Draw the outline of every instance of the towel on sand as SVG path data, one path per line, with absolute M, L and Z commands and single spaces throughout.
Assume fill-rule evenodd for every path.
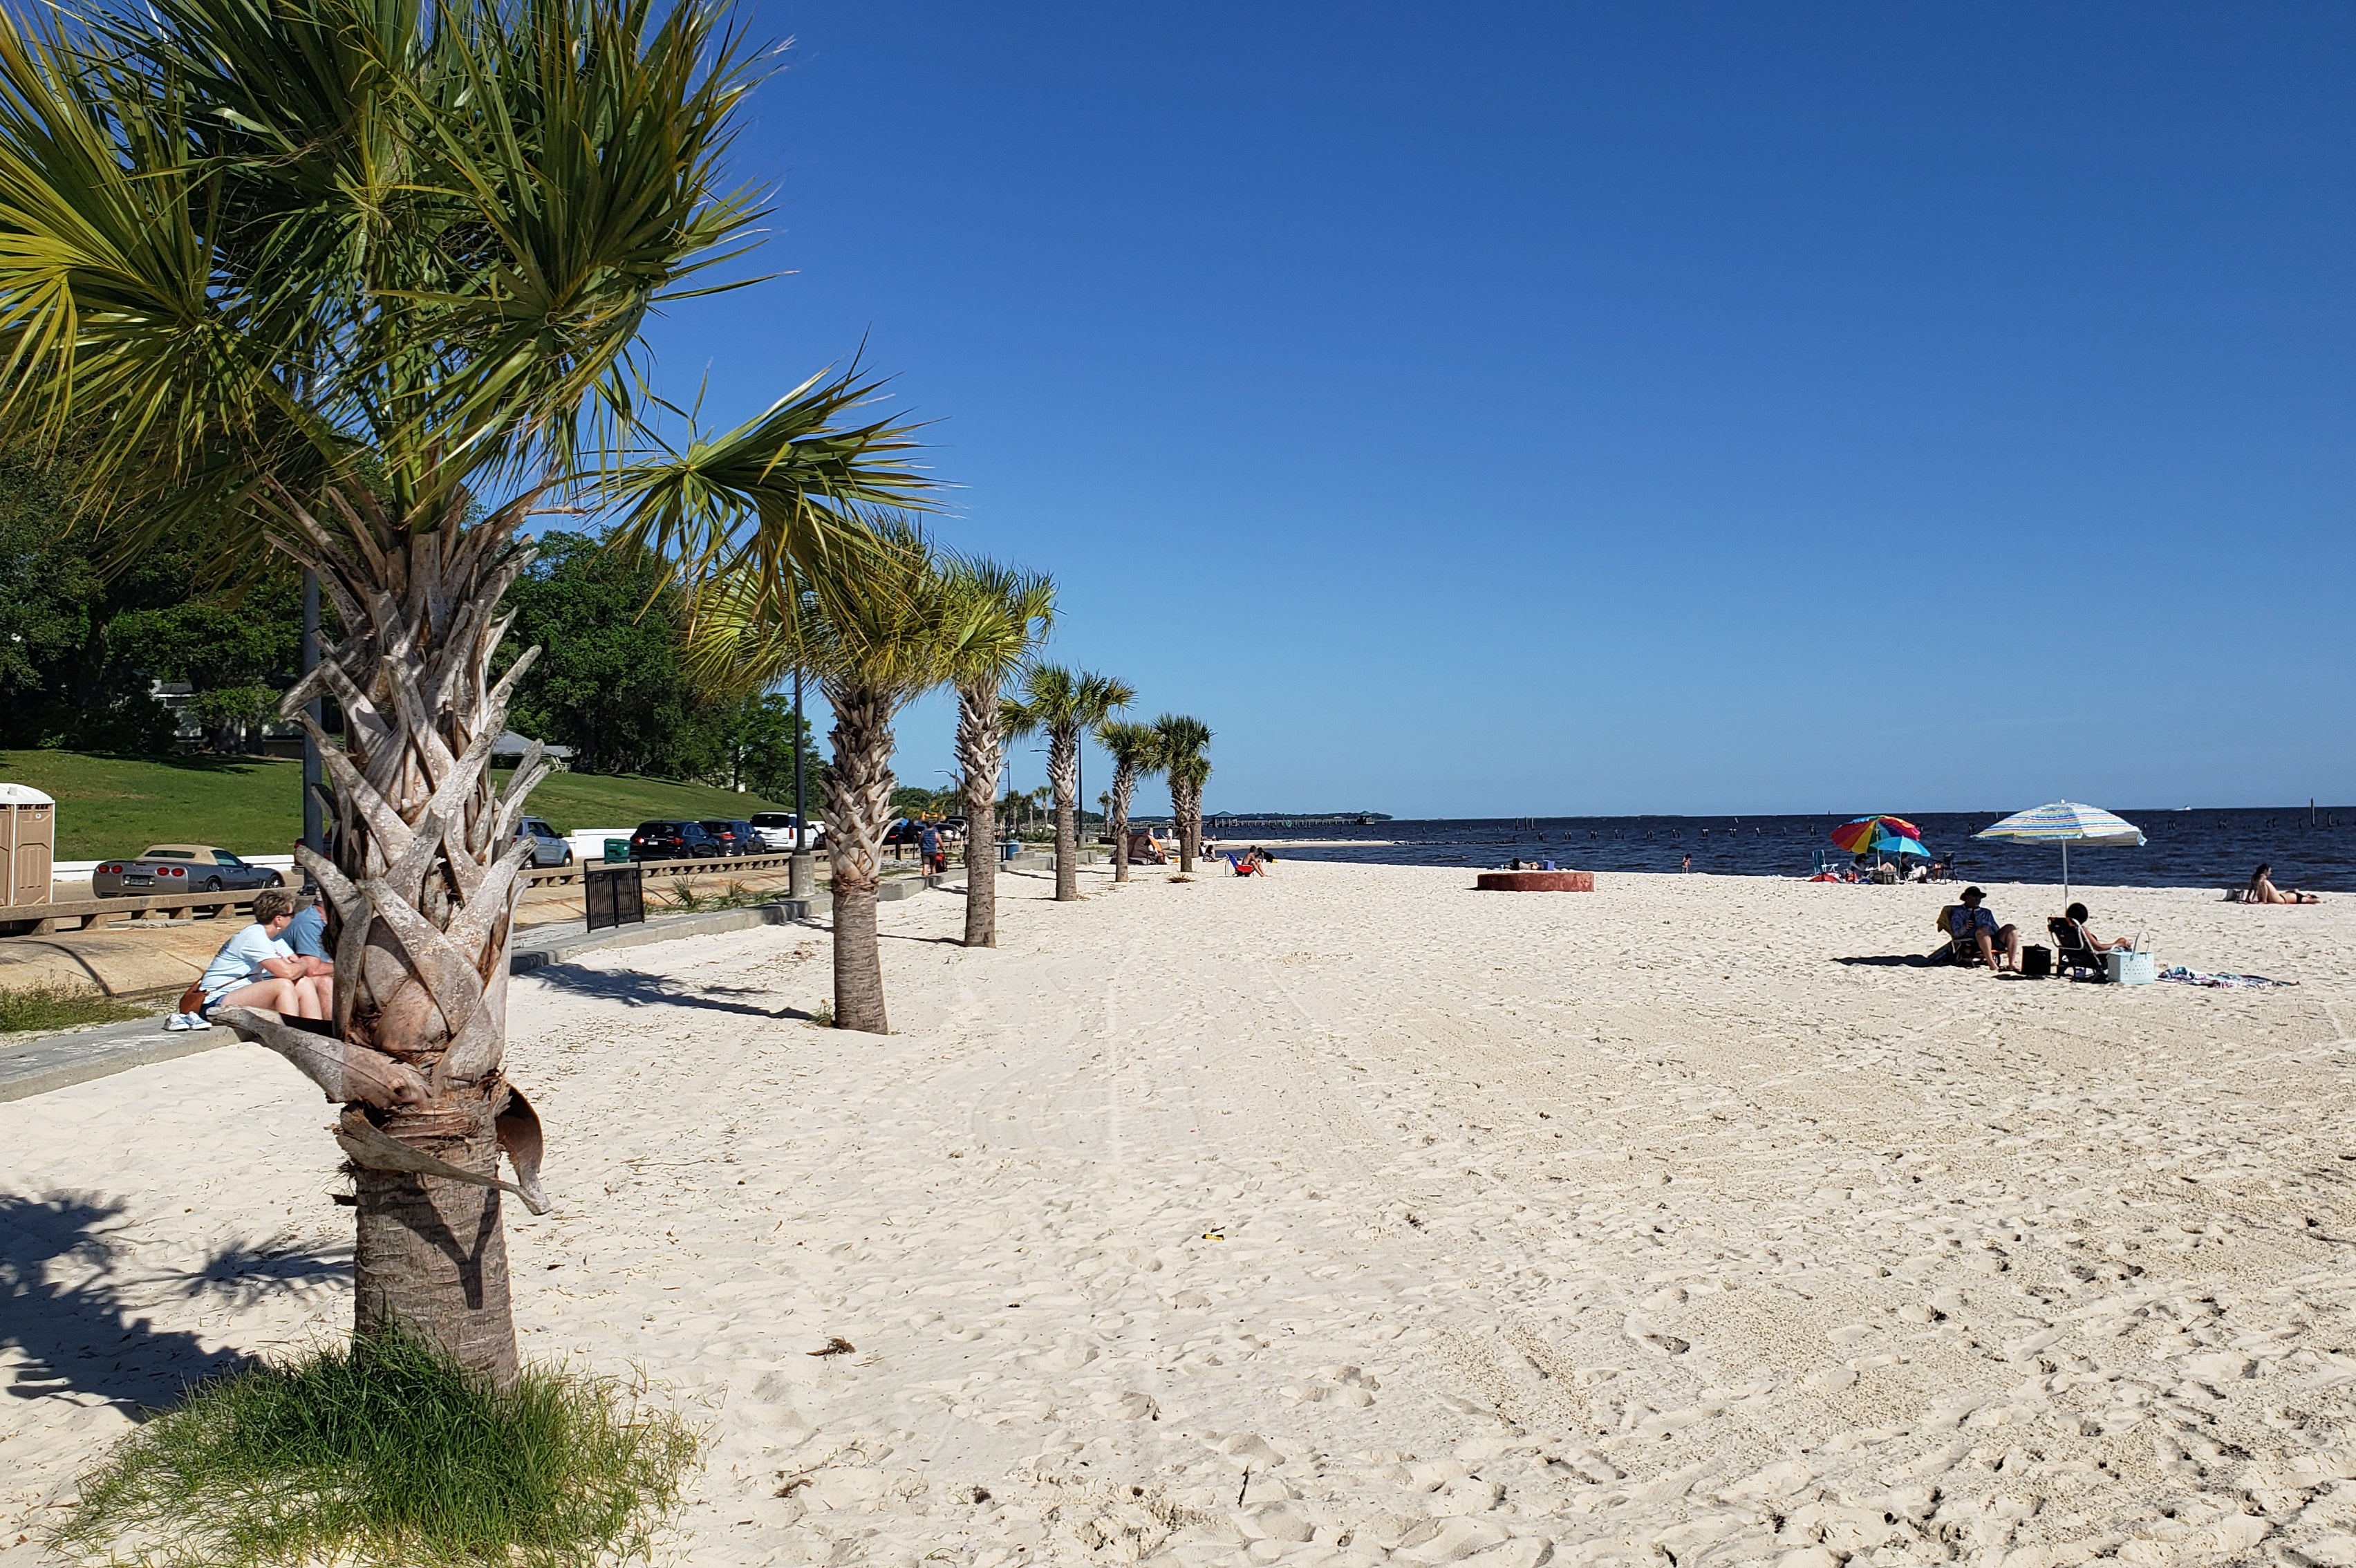
M 2276 980 L 2262 976 L 2230 973 L 2210 973 L 2178 965 L 2163 970 L 2157 977 L 2159 981 L 2212 988 L 2237 989 L 2253 989 L 2293 985 L 2297 983 Z

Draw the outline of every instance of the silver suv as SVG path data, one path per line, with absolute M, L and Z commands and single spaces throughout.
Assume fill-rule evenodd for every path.
M 527 817 L 519 823 L 516 833 L 517 840 L 530 842 L 531 850 L 529 865 L 538 868 L 573 865 L 574 857 L 570 843 L 542 819 Z

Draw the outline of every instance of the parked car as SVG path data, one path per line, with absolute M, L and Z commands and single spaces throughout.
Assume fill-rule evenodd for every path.
M 761 839 L 765 848 L 771 853 L 795 853 L 798 847 L 795 841 L 797 820 L 793 812 L 756 812 L 750 820 L 750 824 Z M 813 820 L 807 830 L 806 842 L 798 847 L 810 848 L 821 847 L 825 841 L 824 822 Z
M 535 867 L 570 866 L 575 857 L 569 842 L 542 819 L 527 817 L 517 825 L 516 837 L 519 840 L 530 839 L 533 850 L 529 864 Z
M 212 846 L 191 844 L 159 844 L 150 846 L 138 858 L 102 862 L 91 874 L 92 895 L 99 897 L 129 897 L 158 892 L 220 893 L 286 886 L 283 873 L 250 865 L 230 852 Z
M 633 862 L 674 859 L 720 858 L 724 852 L 719 842 L 699 821 L 655 820 L 642 822 L 630 837 L 630 857 Z
M 729 819 L 702 820 L 700 825 L 721 843 L 723 854 L 733 857 L 763 853 L 766 847 L 748 821 Z
M 927 824 L 916 820 L 903 818 L 896 821 L 886 830 L 883 842 L 884 847 L 904 846 L 914 847 L 917 845 Z

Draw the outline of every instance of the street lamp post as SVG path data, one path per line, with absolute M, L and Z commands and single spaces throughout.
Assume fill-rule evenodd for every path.
M 323 763 L 314 728 L 306 726 L 304 738 L 302 779 L 303 843 L 316 854 L 325 854 L 322 792 Z M 319 662 L 321 623 L 320 585 L 316 571 L 305 569 L 303 577 L 303 627 L 300 644 L 301 672 L 307 678 Z M 323 724 L 324 702 L 315 697 L 305 710 L 313 725 Z M 310 880 L 306 872 L 304 879 L 306 886 Z
M 811 854 L 807 812 L 802 673 L 798 669 L 794 671 L 794 717 L 792 741 L 795 753 L 795 818 L 794 850 L 790 858 L 788 897 L 804 900 L 811 898 L 814 892 L 814 857 Z

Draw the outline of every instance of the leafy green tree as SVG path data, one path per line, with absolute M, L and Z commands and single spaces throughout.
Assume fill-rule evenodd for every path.
M 771 801 L 790 803 L 794 798 L 797 730 L 791 698 L 783 693 L 770 693 L 739 702 L 727 711 L 722 732 L 732 758 L 731 775 L 727 780 Z M 814 804 L 822 793 L 826 757 L 814 742 L 812 729 L 805 716 L 798 732 L 805 791 Z
M 175 604 L 127 610 L 110 622 L 106 636 L 112 653 L 159 680 L 189 684 L 194 707 L 212 751 L 230 754 L 258 749 L 263 725 L 285 691 L 299 680 L 302 615 L 300 575 L 282 562 L 270 562 L 248 583 L 227 592 L 190 595 Z M 187 583 L 196 580 L 196 565 L 172 552 Z
M 630 542 L 558 531 L 535 541 L 536 558 L 509 590 L 508 604 L 516 618 L 514 645 L 542 650 L 519 683 L 509 714 L 510 726 L 535 739 L 573 748 L 574 769 L 592 774 L 632 773 L 675 779 L 705 776 L 724 764 L 721 733 L 733 703 L 712 701 L 689 675 L 683 654 L 684 613 L 669 571 L 653 553 Z
M 149 673 L 110 633 L 123 614 L 169 606 L 187 596 L 186 559 L 177 552 L 143 555 L 112 575 L 101 570 L 92 538 L 73 529 L 75 468 L 70 458 L 46 460 L 27 444 L 0 450 L 0 745 L 152 752 L 168 749 L 177 720 L 147 694 Z

